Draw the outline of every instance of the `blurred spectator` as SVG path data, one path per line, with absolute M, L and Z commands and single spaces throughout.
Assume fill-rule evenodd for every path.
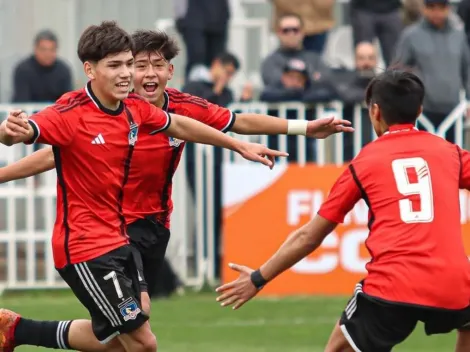
M 72 90 L 72 77 L 70 69 L 65 62 L 57 58 L 58 39 L 54 33 L 48 30 L 44 30 L 37 34 L 34 41 L 34 54 L 19 63 L 15 69 L 14 73 L 13 96 L 12 101 L 16 103 L 30 102 L 41 103 L 54 102 L 65 93 Z
M 310 78 L 306 63 L 300 59 L 293 58 L 288 61 L 285 67 L 279 84 L 265 87 L 261 95 L 261 100 L 268 102 L 276 102 L 299 101 L 308 103 L 325 102 L 332 100 L 335 94 L 333 85 L 329 83 L 317 82 Z
M 403 0 L 404 14 L 404 25 L 407 26 L 418 22 L 422 18 L 422 14 L 424 9 L 424 0 Z M 449 14 L 449 19 L 451 24 L 458 27 L 463 27 L 463 23 L 462 20 L 451 8 Z M 467 2 L 467 0 L 461 0 L 460 4 Z
M 233 92 L 228 86 L 231 80 L 238 70 L 240 66 L 238 59 L 233 54 L 227 53 L 222 53 L 214 59 L 209 69 L 201 66 L 190 75 L 189 80 L 183 88 L 182 91 L 205 99 L 212 103 L 225 107 L 234 101 Z M 250 100 L 252 98 L 246 94 L 250 91 L 245 87 L 242 97 L 246 100 Z
M 426 92 L 423 105 L 425 115 L 437 128 L 460 101 L 460 90 L 465 88 L 466 96 L 469 97 L 470 89 L 469 73 L 470 55 L 465 33 L 451 24 L 449 20 L 450 5 L 448 0 L 425 0 L 425 6 L 423 10 L 423 19 L 418 23 L 407 28 L 401 36 L 397 49 L 397 62 L 407 66 L 413 67 L 422 78 L 425 86 Z M 453 131 L 448 131 L 447 139 L 453 141 Z
M 354 122 L 355 104 L 362 104 L 364 101 L 366 88 L 374 76 L 377 68 L 378 59 L 376 49 L 372 43 L 366 42 L 362 42 L 357 45 L 355 52 L 355 70 L 351 71 L 347 70 L 343 70 L 335 72 L 335 82 L 337 82 L 337 89 L 340 100 L 344 103 L 343 117 Z M 369 120 L 367 107 L 363 106 L 361 110 L 361 147 L 372 141 L 372 127 Z M 353 134 L 344 134 L 344 160 L 350 160 L 354 157 L 353 138 Z
M 261 95 L 261 100 L 269 102 L 296 101 L 301 101 L 309 80 L 309 77 L 305 62 L 299 59 L 290 59 L 287 63 L 278 85 L 266 86 Z
M 294 14 L 300 17 L 303 24 L 305 36 L 303 40 L 303 46 L 305 50 L 313 51 L 319 54 L 322 54 L 326 41 L 328 31 L 332 29 L 335 23 L 334 16 L 334 8 L 335 0 L 271 0 L 273 5 L 274 13 L 274 22 L 276 29 L 280 19 L 285 14 Z
M 461 0 L 458 6 L 457 11 L 457 12 L 461 19 L 464 25 L 466 35 L 467 39 L 467 42 L 470 46 L 470 0 Z
M 368 84 L 375 74 L 375 71 L 377 67 L 377 53 L 374 45 L 368 42 L 362 42 L 357 45 L 355 52 L 355 70 L 353 71 L 346 70 L 337 72 L 335 76 L 336 87 L 340 100 L 347 104 L 353 104 L 362 103 L 364 100 L 364 95 Z
M 226 46 L 228 31 L 228 25 L 230 16 L 228 0 L 173 0 L 176 18 L 176 26 L 185 43 L 187 56 L 187 61 L 185 75 L 187 79 L 193 67 L 200 65 L 209 67 L 213 61 L 217 56 L 226 50 Z
M 189 80 L 182 90 L 182 91 L 205 99 L 214 104 L 226 107 L 234 101 L 233 94 L 228 85 L 240 66 L 238 59 L 233 55 L 229 53 L 222 53 L 214 59 L 209 69 L 201 67 L 191 73 Z M 220 231 L 222 226 L 222 166 L 223 154 L 221 148 L 214 148 L 213 191 L 214 196 L 213 200 L 214 204 L 214 224 L 216 231 Z M 188 156 L 186 159 L 186 170 L 193 197 L 195 197 L 195 179 L 194 144 L 190 143 L 186 147 L 186 152 Z M 242 99 L 251 100 L 251 96 L 252 92 L 251 85 L 246 85 L 242 94 Z
M 335 93 L 332 82 L 331 71 L 323 62 L 319 54 L 303 49 L 302 44 L 304 38 L 303 25 L 301 18 L 294 14 L 285 14 L 280 17 L 276 25 L 277 33 L 280 43 L 280 47 L 266 58 L 262 64 L 262 77 L 265 88 L 265 93 L 268 92 L 268 96 L 280 96 L 283 89 L 286 93 L 285 100 L 295 100 L 300 91 L 308 87 L 312 95 L 305 99 L 313 101 L 328 101 L 335 98 Z
M 403 21 L 405 26 L 408 26 L 417 22 L 421 17 L 422 10 L 424 6 L 424 4 L 423 0 L 403 0 Z
M 379 40 L 385 64 L 388 66 L 391 62 L 396 44 L 403 27 L 402 17 L 400 12 L 401 6 L 401 0 L 351 0 L 351 22 L 353 30 L 353 34 L 354 46 L 364 41 L 373 42 L 376 36 Z

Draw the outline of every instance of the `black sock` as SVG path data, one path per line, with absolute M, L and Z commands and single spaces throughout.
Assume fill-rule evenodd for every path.
M 20 318 L 15 330 L 15 342 L 16 346 L 23 345 L 27 345 L 38 346 L 55 349 L 65 349 L 63 350 L 71 349 L 68 342 L 68 334 L 72 321 L 39 321 L 22 318 Z

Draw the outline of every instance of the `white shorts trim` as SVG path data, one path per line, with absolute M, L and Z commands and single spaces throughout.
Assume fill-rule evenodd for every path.
M 99 341 L 101 345 L 102 344 L 106 344 L 110 342 L 112 340 L 117 336 L 120 335 L 120 332 L 117 331 L 115 332 L 103 340 Z
M 353 340 L 351 336 L 347 330 L 345 326 L 346 325 L 340 325 L 340 328 L 343 334 L 348 342 L 355 352 L 361 352 L 361 351 L 357 346 Z

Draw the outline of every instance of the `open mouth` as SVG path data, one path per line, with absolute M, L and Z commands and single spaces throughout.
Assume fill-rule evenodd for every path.
M 148 82 L 150 83 L 145 83 L 143 86 L 144 90 L 148 93 L 154 93 L 156 90 L 158 86 L 157 83 L 153 82 Z

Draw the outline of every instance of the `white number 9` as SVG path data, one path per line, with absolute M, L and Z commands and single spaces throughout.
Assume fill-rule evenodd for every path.
M 430 171 L 427 163 L 423 158 L 415 157 L 416 158 L 397 159 L 392 162 L 392 168 L 398 191 L 404 196 L 419 195 L 421 206 L 419 211 L 413 211 L 412 205 L 412 201 L 408 199 L 403 199 L 399 201 L 400 216 L 402 221 L 406 223 L 424 223 L 431 222 L 434 216 L 432 187 Z M 417 175 L 417 183 L 410 183 L 407 172 L 410 167 L 414 169 Z

